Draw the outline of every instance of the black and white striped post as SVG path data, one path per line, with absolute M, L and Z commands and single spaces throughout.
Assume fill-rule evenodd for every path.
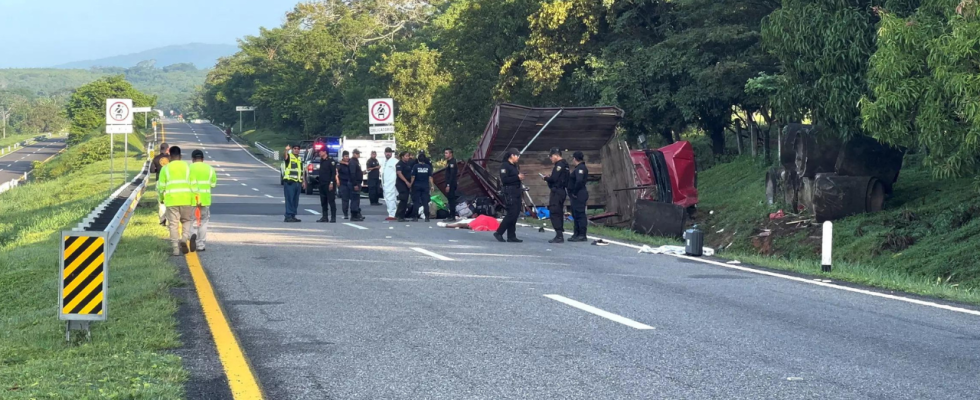
M 833 239 L 832 235 L 833 229 L 833 224 L 829 221 L 825 221 L 823 225 L 822 240 L 822 272 L 831 272 L 832 268 L 832 243 Z

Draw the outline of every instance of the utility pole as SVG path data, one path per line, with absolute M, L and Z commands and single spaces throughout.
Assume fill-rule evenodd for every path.
M 0 107 L 0 118 L 2 118 L 3 122 L 2 134 L 2 138 L 6 139 L 6 132 L 7 120 L 10 114 L 11 114 L 11 110 L 8 108 L 4 107 Z

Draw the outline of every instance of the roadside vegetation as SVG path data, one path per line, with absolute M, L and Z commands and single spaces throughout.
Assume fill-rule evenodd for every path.
M 180 345 L 174 314 L 178 306 L 168 290 L 180 282 L 169 256 L 164 230 L 158 226 L 154 193 L 150 190 L 137 208 L 109 265 L 108 321 L 92 323 L 91 341 L 75 336 L 70 344 L 65 341 L 65 323 L 58 320 L 57 279 L 60 231 L 73 227 L 121 184 L 132 179 L 145 163 L 146 153 L 142 134 L 130 135 L 130 158 L 122 158 L 122 141 L 117 141 L 114 184 L 109 184 L 108 136 L 93 134 L 75 136 L 75 145 L 46 164 L 37 165 L 35 181 L 4 193 L 0 199 L 0 292 L 17 294 L 0 299 L 0 337 L 0 396 L 4 399 L 69 398 L 183 398 L 183 385 L 187 378 L 179 357 L 169 351 Z M 128 165 L 129 175 L 123 178 L 123 165 Z

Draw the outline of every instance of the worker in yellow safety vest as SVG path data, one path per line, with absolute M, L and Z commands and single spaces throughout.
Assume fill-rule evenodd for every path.
M 171 146 L 170 151 L 170 162 L 161 169 L 159 179 L 157 183 L 157 190 L 167 209 L 166 215 L 174 257 L 190 252 L 187 242 L 190 237 L 192 228 L 189 223 L 194 217 L 195 193 L 194 188 L 191 184 L 190 165 L 181 159 L 181 149 L 177 146 Z
M 287 157 L 283 160 L 282 171 L 284 182 L 285 217 L 284 222 L 302 222 L 296 217 L 301 190 L 305 190 L 306 184 L 303 178 L 303 163 L 299 156 L 300 147 L 294 145 L 292 148 L 292 153 L 286 153 Z
M 217 183 L 217 175 L 213 167 L 204 162 L 204 153 L 200 150 L 194 150 L 192 153 L 192 163 L 190 167 L 190 177 L 191 183 L 196 191 L 196 202 L 198 218 L 196 233 L 192 234 L 190 238 L 190 251 L 206 251 L 207 228 L 210 217 L 210 207 L 212 203 L 212 189 L 216 187 Z

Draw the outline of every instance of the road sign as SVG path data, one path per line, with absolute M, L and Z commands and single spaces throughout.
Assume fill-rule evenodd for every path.
M 373 125 L 390 124 L 394 124 L 394 119 L 393 100 L 390 98 L 385 98 L 381 99 L 369 99 L 369 123 Z
M 132 125 L 133 115 L 132 108 L 133 110 L 132 99 L 106 99 L 106 125 Z
M 129 134 L 133 133 L 133 129 L 132 125 L 106 125 L 106 134 Z
M 147 113 L 152 111 L 152 108 L 150 107 L 136 107 L 134 108 L 133 109 L 133 113 Z
M 395 129 L 393 125 L 380 125 L 378 126 L 372 126 L 368 129 L 370 129 L 370 134 L 374 135 L 383 134 L 395 134 Z
M 107 315 L 108 261 L 106 257 L 107 239 L 105 232 L 88 232 L 62 231 L 59 289 L 59 320 L 104 321 Z
M 236 109 L 236 111 L 240 112 L 247 111 L 255 111 L 256 107 L 248 106 L 237 106 Z

